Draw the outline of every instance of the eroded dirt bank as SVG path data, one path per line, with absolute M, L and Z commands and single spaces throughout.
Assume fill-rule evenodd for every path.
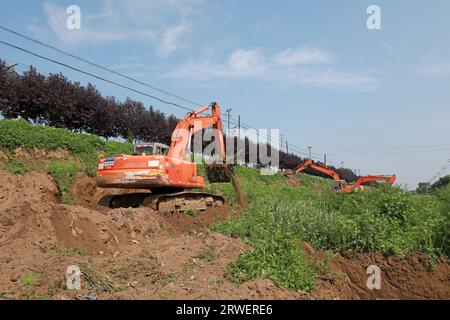
M 39 172 L 16 176 L 0 170 L 0 298 L 18 298 L 85 299 L 93 296 L 99 299 L 301 299 L 315 298 L 336 299 L 378 299 L 431 298 L 450 299 L 450 271 L 447 261 L 440 261 L 430 272 L 430 263 L 424 255 L 412 254 L 403 259 L 395 257 L 384 257 L 378 253 L 364 254 L 347 254 L 329 259 L 329 275 L 321 277 L 312 293 L 295 292 L 277 287 L 269 280 L 257 280 L 238 285 L 227 280 L 224 274 L 225 267 L 240 254 L 249 248 L 243 241 L 209 231 L 207 226 L 235 213 L 232 208 L 226 206 L 193 217 L 186 215 L 160 215 L 146 208 L 130 209 L 111 209 L 102 207 L 97 204 L 106 191 L 97 190 L 93 179 L 80 174 L 71 192 L 74 205 L 59 204 L 58 190 L 51 178 Z M 80 266 L 83 273 L 81 290 L 64 290 L 66 268 L 71 265 Z M 377 264 L 382 270 L 382 288 L 378 291 L 369 291 L 366 287 L 366 267 L 371 264 Z M 322 255 L 307 247 L 310 255 Z

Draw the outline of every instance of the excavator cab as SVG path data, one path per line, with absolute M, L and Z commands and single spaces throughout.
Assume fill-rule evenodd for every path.
M 138 144 L 134 146 L 133 155 L 141 156 L 160 155 L 166 155 L 169 149 L 169 146 L 161 143 L 152 142 L 154 143 L 150 143 Z

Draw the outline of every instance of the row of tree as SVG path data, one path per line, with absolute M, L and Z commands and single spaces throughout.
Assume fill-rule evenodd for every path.
M 122 102 L 118 101 L 113 97 L 104 96 L 91 84 L 83 86 L 78 82 L 72 82 L 62 74 L 51 74 L 47 76 L 40 74 L 33 66 L 21 75 L 10 69 L 0 58 L 0 111 L 4 118 L 22 118 L 32 123 L 41 124 L 69 129 L 73 131 L 90 133 L 106 138 L 123 138 L 134 142 L 138 141 L 142 142 L 157 141 L 170 145 L 171 135 L 178 121 L 174 115 L 166 115 L 150 106 L 146 108 L 143 103 L 129 98 Z M 294 154 L 280 153 L 280 168 L 293 169 L 304 160 Z M 338 169 L 346 180 L 355 180 L 355 175 L 349 170 L 343 170 Z M 250 142 L 246 139 L 246 152 L 248 152 Z
M 91 133 L 105 138 L 120 137 L 136 141 L 151 141 L 157 139 L 164 142 L 170 142 L 170 136 L 178 120 L 173 115 L 167 116 L 151 107 L 147 108 L 140 102 L 128 98 L 123 102 L 119 102 L 113 97 L 103 97 L 99 91 L 91 83 L 84 87 L 77 82 L 72 82 L 61 74 L 41 75 L 36 69 L 32 67 L 21 75 L 7 68 L 6 64 L 0 60 L 0 111 L 5 118 L 22 118 L 33 123 L 65 128 L 75 131 Z
M 418 184 L 418 188 L 416 190 L 417 193 L 422 194 L 432 193 L 436 191 L 444 188 L 450 185 L 450 175 L 445 175 L 447 176 L 442 177 L 438 180 L 432 184 L 428 182 L 421 182 Z

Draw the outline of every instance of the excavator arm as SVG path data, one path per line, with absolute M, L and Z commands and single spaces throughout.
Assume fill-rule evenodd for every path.
M 186 115 L 177 125 L 172 135 L 172 141 L 168 153 L 168 157 L 175 159 L 183 159 L 191 140 L 192 135 L 201 130 L 210 126 L 214 129 L 216 145 L 221 157 L 225 158 L 225 151 L 220 106 L 214 102 L 209 106 L 205 106 Z M 202 113 L 209 109 L 211 107 L 211 114 L 209 115 L 201 116 Z
M 312 160 L 308 160 L 306 161 L 295 168 L 295 173 L 299 173 L 302 172 L 308 168 L 311 168 L 317 171 L 325 174 L 331 177 L 335 180 L 337 181 L 341 181 L 340 177 L 339 176 L 335 171 L 331 169 L 318 164 L 315 164 Z
M 355 189 L 353 185 L 347 185 L 345 181 L 341 179 L 338 173 L 331 169 L 325 166 L 320 163 L 315 163 L 311 160 L 308 160 L 298 166 L 294 169 L 295 173 L 299 173 L 304 171 L 308 168 L 314 169 L 314 170 L 325 174 L 329 176 L 335 181 L 337 182 L 337 185 L 335 186 L 336 190 L 342 192 L 346 193 L 351 192 Z
M 390 185 L 391 185 L 395 182 L 396 178 L 396 176 L 394 175 L 370 175 L 359 178 L 355 183 L 355 185 L 357 188 L 363 184 L 363 183 L 375 181 L 385 181 Z

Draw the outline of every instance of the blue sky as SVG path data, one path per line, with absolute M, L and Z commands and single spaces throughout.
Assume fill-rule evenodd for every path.
M 179 95 L 205 104 L 216 100 L 225 108 L 233 108 L 233 116 L 241 115 L 242 121 L 258 128 L 278 128 L 289 142 L 305 152 L 310 145 L 314 154 L 320 156 L 324 153 L 335 162 L 343 161 L 346 167 L 360 170 L 361 174 L 397 174 L 399 182 L 414 188 L 418 181 L 429 181 L 450 158 L 450 36 L 450 1 L 362 1 L 242 1 L 172 0 L 168 1 L 142 0 L 99 0 L 91 1 L 2 1 L 0 24 Z M 62 72 L 74 80 L 94 83 L 102 93 L 123 99 L 128 96 L 153 105 L 164 112 L 182 116 L 183 111 L 49 63 L 0 45 L 0 57 L 11 63 L 19 63 L 18 72 L 32 63 L 43 73 Z M 0 30 L 0 39 L 23 47 L 170 100 L 174 99 L 111 75 Z M 69 30 L 66 26 L 66 8 L 73 3 L 81 8 L 81 30 Z M 367 8 L 372 3 L 381 8 L 381 30 L 370 30 L 366 28 Z

